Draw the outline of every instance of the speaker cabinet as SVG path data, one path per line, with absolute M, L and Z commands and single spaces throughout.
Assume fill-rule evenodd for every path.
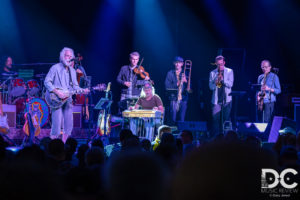
M 74 105 L 73 108 L 73 127 L 76 128 L 82 128 L 82 105 Z
M 177 124 L 178 130 L 182 131 L 182 130 L 199 131 L 207 131 L 207 126 L 205 121 L 186 121 L 182 122 L 178 121 Z
M 7 117 L 7 121 L 10 128 L 16 128 L 16 105 L 13 105 L 3 104 L 3 110 L 4 116 L 6 113 Z
M 296 121 L 297 127 L 297 131 L 300 130 L 300 104 L 294 104 L 294 121 Z

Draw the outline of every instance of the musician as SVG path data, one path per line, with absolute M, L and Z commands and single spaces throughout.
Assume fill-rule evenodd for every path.
M 134 107 L 134 109 L 140 109 L 138 108 L 149 110 L 153 110 L 157 111 L 157 110 L 163 113 L 164 111 L 163 104 L 160 97 L 159 96 L 155 94 L 155 90 L 153 86 L 152 86 L 150 82 L 146 82 L 142 89 L 140 97 Z
M 223 132 L 223 123 L 230 120 L 230 115 L 232 103 L 232 97 L 230 96 L 232 85 L 233 87 L 234 77 L 233 70 L 229 68 L 225 67 L 225 59 L 221 54 L 215 58 L 215 65 L 218 67 L 210 72 L 209 83 L 209 87 L 212 92 L 212 118 L 213 122 L 212 127 L 212 136 Z
M 275 73 L 271 72 L 272 67 L 270 61 L 268 60 L 263 60 L 261 63 L 261 68 L 263 72 L 263 74 L 259 75 L 258 80 L 258 84 L 261 84 L 261 91 L 265 91 L 265 95 L 263 99 L 263 105 L 262 120 L 264 123 L 268 123 L 271 121 L 274 109 L 274 105 L 276 101 L 276 95 L 280 94 L 281 92 L 281 88 L 278 76 Z M 265 84 L 264 83 L 264 77 L 266 77 Z
M 63 99 L 69 96 L 62 91 L 58 89 L 60 89 L 68 91 L 73 90 L 78 90 L 82 89 L 86 94 L 88 91 L 88 89 L 83 89 L 79 87 L 76 77 L 76 71 L 72 66 L 71 68 L 72 62 L 71 60 L 74 58 L 74 51 L 70 48 L 64 47 L 60 53 L 60 62 L 52 66 L 49 71 L 45 79 L 44 83 L 47 90 L 56 94 L 59 98 Z M 68 100 L 59 108 L 51 108 L 52 116 L 52 125 L 50 135 L 51 139 L 59 137 L 62 125 L 64 127 L 63 136 L 63 141 L 65 141 L 71 134 L 73 127 L 73 111 L 72 98 L 68 98 Z
M 16 73 L 13 70 L 13 61 L 11 56 L 2 56 L 1 61 L 1 73 L 0 71 L 1 75 L 3 73 L 9 74 L 10 73 Z
M 140 56 L 138 52 L 132 52 L 131 54 L 130 52 L 129 58 L 130 64 L 128 65 L 122 66 L 117 78 L 117 82 L 122 86 L 121 99 L 122 100 L 129 98 L 136 97 L 138 98 L 140 94 L 141 90 L 138 86 L 138 84 L 137 83 L 140 78 L 134 73 L 134 69 L 139 66 L 138 65 L 138 64 Z M 149 80 L 149 77 L 146 77 L 145 80 Z
M 140 97 L 136 103 L 134 107 L 129 107 L 130 111 L 132 109 L 137 109 L 142 108 L 140 109 L 159 111 L 164 114 L 164 109 L 163 104 L 160 97 L 159 96 L 155 94 L 155 90 L 153 86 L 152 86 L 150 82 L 146 82 L 143 87 L 141 93 Z M 154 135 L 155 129 L 157 125 L 161 125 L 161 123 L 160 119 L 154 119 L 154 121 L 150 121 L 146 120 L 142 119 L 131 119 L 130 122 L 130 128 L 136 136 L 137 135 L 143 135 L 143 132 L 145 132 L 145 137 L 151 141 L 154 139 Z M 143 121 L 142 123 L 140 122 Z
M 81 61 L 82 57 L 75 57 L 71 63 L 71 66 L 76 70 L 76 74 L 78 83 L 81 88 L 86 88 L 90 87 L 91 80 L 88 78 L 85 70 L 81 63 Z M 75 104 L 79 104 L 84 106 L 83 109 L 83 113 L 85 120 L 89 120 L 89 110 L 88 106 L 89 100 L 89 95 L 81 94 L 76 94 L 75 97 Z M 78 54 L 79 56 L 81 55 L 79 54 Z
M 182 67 L 184 63 L 184 59 L 181 57 L 177 56 L 176 58 L 175 56 L 173 63 L 175 67 L 176 68 L 169 71 L 168 72 L 165 81 L 165 90 L 170 91 L 175 90 L 175 92 L 168 92 L 169 95 L 168 97 L 170 102 L 170 113 L 172 121 L 172 123 L 176 123 L 177 111 L 179 114 L 179 119 L 180 121 L 184 121 L 186 111 L 187 107 L 188 96 L 187 85 L 187 81 L 186 77 L 183 73 Z M 181 96 L 182 94 L 182 99 L 180 102 L 178 111 L 177 109 L 176 109 L 178 97 L 178 89 L 182 80 L 183 82 L 183 86 Z

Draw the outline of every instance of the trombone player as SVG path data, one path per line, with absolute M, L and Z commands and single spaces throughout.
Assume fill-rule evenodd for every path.
M 217 134 L 223 133 L 223 122 L 230 120 L 230 115 L 232 103 L 232 98 L 230 95 L 234 80 L 233 70 L 229 68 L 225 67 L 225 59 L 221 54 L 215 58 L 215 63 L 213 64 L 218 67 L 210 72 L 209 83 L 209 87 L 212 92 L 212 118 L 213 122 L 212 127 L 212 136 L 215 136 Z
M 177 120 L 177 113 L 179 114 L 178 119 L 179 117 L 179 121 L 184 121 L 187 108 L 188 96 L 188 92 L 190 89 L 190 76 L 188 80 L 185 73 L 186 72 L 182 68 L 185 63 L 183 58 L 177 55 L 174 59 L 173 63 L 175 68 L 169 71 L 168 72 L 165 81 L 165 88 L 167 91 L 168 96 L 170 104 L 169 106 L 170 112 L 171 123 L 175 124 Z M 189 61 L 190 66 L 189 66 L 191 70 L 191 61 Z M 175 92 L 170 92 L 173 91 Z

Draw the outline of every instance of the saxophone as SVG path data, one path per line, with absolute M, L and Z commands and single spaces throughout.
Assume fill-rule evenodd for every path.
M 261 111 L 263 110 L 264 99 L 266 94 L 265 90 L 262 90 L 258 92 L 257 99 L 258 110 Z M 266 83 L 266 79 L 267 75 L 266 72 L 264 75 L 262 87 L 265 87 Z

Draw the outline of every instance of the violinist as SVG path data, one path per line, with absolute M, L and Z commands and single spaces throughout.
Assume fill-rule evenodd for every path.
M 138 84 L 139 80 L 143 80 L 142 76 L 140 74 L 144 75 L 144 73 L 141 73 L 140 69 L 142 69 L 138 64 L 140 57 L 139 53 L 137 52 L 131 52 L 129 56 L 129 61 L 130 61 L 129 65 L 122 66 L 117 78 L 117 82 L 121 85 L 122 89 L 121 94 L 121 101 L 125 99 L 132 98 L 138 98 L 140 94 L 141 90 L 141 89 Z M 144 76 L 144 80 L 150 80 L 149 75 L 145 75 L 147 76 Z

